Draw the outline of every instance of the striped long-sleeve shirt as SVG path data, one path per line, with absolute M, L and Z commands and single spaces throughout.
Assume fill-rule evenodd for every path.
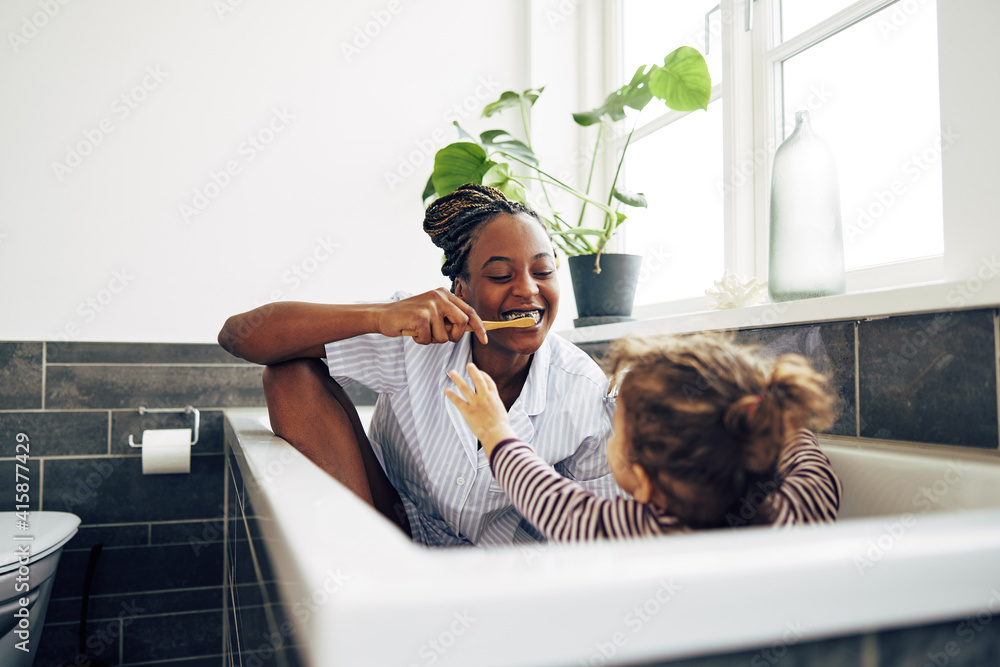
M 610 499 L 597 497 L 577 484 L 561 476 L 535 454 L 530 446 L 518 440 L 509 440 L 502 443 L 493 451 L 490 464 L 495 477 L 518 511 L 547 538 L 562 541 L 651 536 L 685 532 L 691 530 L 676 517 L 649 504 L 621 497 Z M 819 449 L 815 435 L 808 431 L 800 431 L 787 440 L 777 463 L 774 479 L 749 489 L 737 515 L 726 516 L 730 526 L 752 523 L 760 511 L 771 525 L 782 526 L 835 520 L 839 506 L 841 485 L 826 455 Z

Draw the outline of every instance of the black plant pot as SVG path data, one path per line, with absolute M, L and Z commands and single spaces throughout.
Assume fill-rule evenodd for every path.
M 600 256 L 600 273 L 595 273 L 595 255 L 584 255 L 568 257 L 571 276 L 577 308 L 578 318 L 573 322 L 577 327 L 631 320 L 632 311 L 637 282 L 642 260 L 640 255 L 605 253 Z

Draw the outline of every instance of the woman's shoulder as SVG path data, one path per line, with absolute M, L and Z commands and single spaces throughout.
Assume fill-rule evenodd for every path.
M 549 349 L 549 360 L 550 374 L 554 372 L 563 374 L 569 379 L 584 385 L 591 385 L 598 391 L 605 392 L 608 384 L 608 378 L 593 358 L 579 347 L 556 334 L 550 334 L 546 339 L 546 345 Z

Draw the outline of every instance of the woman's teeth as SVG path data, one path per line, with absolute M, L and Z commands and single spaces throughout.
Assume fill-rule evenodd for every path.
M 503 314 L 502 317 L 505 321 L 509 321 L 526 317 L 531 317 L 537 325 L 541 320 L 541 312 L 537 310 L 532 310 L 530 311 L 509 311 Z

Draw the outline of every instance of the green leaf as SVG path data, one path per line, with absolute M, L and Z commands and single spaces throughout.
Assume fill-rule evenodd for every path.
M 507 130 L 499 129 L 488 130 L 481 133 L 480 138 L 481 142 L 486 145 L 494 143 L 497 139 L 496 138 L 506 136 L 512 139 L 514 138 Z
M 707 109 L 711 94 L 711 80 L 707 65 L 702 55 L 696 49 L 684 46 L 677 49 L 666 56 L 663 66 L 656 68 L 650 73 L 648 90 L 655 96 L 664 101 L 669 108 L 679 111 L 691 111 L 699 109 Z
M 436 190 L 433 183 L 433 178 L 429 177 L 421 197 L 423 202 L 427 205 L 429 199 L 436 196 Z
M 645 195 L 642 193 L 634 193 L 625 189 L 616 187 L 611 191 L 614 198 L 623 203 L 629 206 L 647 208 L 647 201 Z
M 601 116 L 596 109 L 595 111 L 579 112 L 574 112 L 572 115 L 575 121 L 582 126 L 589 126 L 600 122 Z
M 536 102 L 538 98 L 544 90 L 544 86 L 536 89 L 528 89 L 522 92 L 522 96 L 529 100 L 529 104 L 532 106 Z
M 491 147 L 501 151 L 515 155 L 529 162 L 534 165 L 538 165 L 538 159 L 530 148 L 525 144 L 511 135 L 505 130 L 490 130 L 480 134 L 480 139 L 482 144 L 487 147 Z
M 486 105 L 482 112 L 482 117 L 490 117 L 507 108 L 512 108 L 519 107 L 523 99 L 528 101 L 528 107 L 533 106 L 544 89 L 544 87 L 536 89 L 527 89 L 520 94 L 514 91 L 504 91 L 501 95 L 499 99 Z
M 602 106 L 587 112 L 573 113 L 574 120 L 579 124 L 586 126 L 598 123 L 603 116 L 607 116 L 612 120 L 617 121 L 625 118 L 624 108 L 628 107 L 637 110 L 642 110 L 652 97 L 649 87 L 649 73 L 656 67 L 644 66 L 637 69 L 630 82 L 608 96 Z
M 467 183 L 474 183 L 481 184 L 483 175 L 496 163 L 487 159 L 485 150 L 477 144 L 468 142 L 457 142 L 449 145 L 439 150 L 435 156 L 434 169 L 431 177 L 436 191 L 439 196 L 443 196 L 452 192 L 460 186 Z
M 509 199 L 520 202 L 526 202 L 526 193 L 523 185 L 513 179 L 510 173 L 509 165 L 501 163 L 493 165 L 482 177 L 482 184 L 494 187 L 500 190 Z
M 487 104 L 482 111 L 482 117 L 490 117 L 498 113 L 504 109 L 509 108 L 519 107 L 521 102 L 521 95 L 514 91 L 506 91 L 501 94 L 499 99 L 494 102 Z
M 453 121 L 453 123 L 457 129 L 460 140 L 466 140 L 475 143 L 476 139 L 459 125 L 458 121 Z

